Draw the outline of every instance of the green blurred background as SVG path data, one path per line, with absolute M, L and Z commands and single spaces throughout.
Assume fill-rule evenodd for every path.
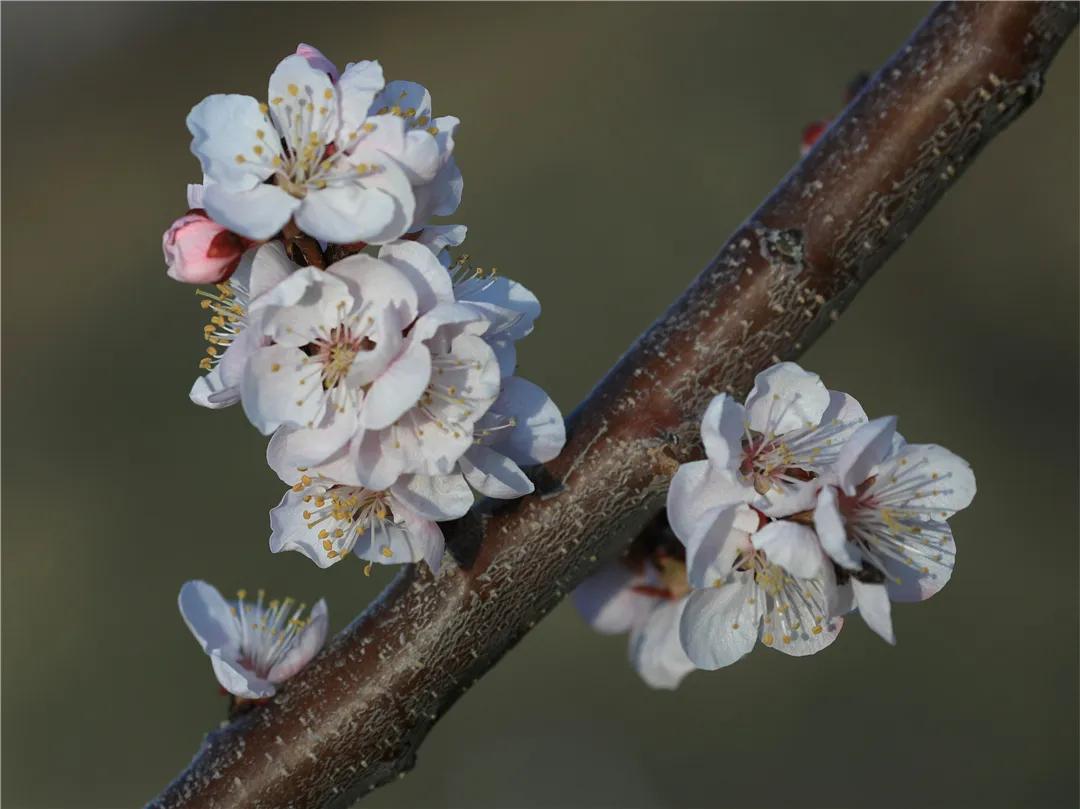
M 298 554 L 270 555 L 266 513 L 283 491 L 262 460 L 264 442 L 238 410 L 210 413 L 188 403 L 206 322 L 192 291 L 165 278 L 159 234 L 185 207 L 184 184 L 199 177 L 183 121 L 188 108 L 212 91 L 262 94 L 272 66 L 304 39 L 338 62 L 378 57 L 390 77 L 420 80 L 433 91 L 437 113 L 462 117 L 458 154 L 467 182 L 461 213 L 474 259 L 524 282 L 540 296 L 546 312 L 520 352 L 521 368 L 568 412 L 638 333 L 660 312 L 794 163 L 802 125 L 836 111 L 848 80 L 888 58 L 928 10 L 927 5 L 568 5 L 8 4 L 2 8 L 3 211 L 3 803 L 11 807 L 116 807 L 142 804 L 178 772 L 225 709 L 207 661 L 187 633 L 174 606 L 177 589 L 189 577 L 329 602 L 335 631 L 363 608 L 393 573 L 346 564 L 321 572 Z M 1077 806 L 1078 60 L 1074 35 L 1035 107 L 988 149 L 803 362 L 877 414 L 897 413 L 910 440 L 940 442 L 972 461 L 980 486 L 974 506 L 953 521 L 962 559 L 951 585 L 930 603 L 895 610 L 899 646 L 890 649 L 856 619 L 826 653 L 797 661 L 761 649 L 728 671 L 693 674 L 676 693 L 650 692 L 626 664 L 625 639 L 597 637 L 565 603 L 456 706 L 429 736 L 413 774 L 369 798 L 372 807 Z

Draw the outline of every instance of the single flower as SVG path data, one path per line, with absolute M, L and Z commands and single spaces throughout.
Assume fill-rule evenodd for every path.
M 674 541 L 658 541 L 648 538 L 636 540 L 626 556 L 606 564 L 579 585 L 572 593 L 572 601 L 583 618 L 593 629 L 604 634 L 630 633 L 629 654 L 631 664 L 649 687 L 674 690 L 695 667 L 684 651 L 679 638 L 679 627 L 688 589 L 681 545 Z
M 890 643 L 895 642 L 892 626 L 890 601 L 908 602 L 926 600 L 944 587 L 952 574 L 956 550 L 947 519 L 971 503 L 976 490 L 974 474 L 967 462 L 941 446 L 907 444 L 896 432 L 896 418 L 887 416 L 867 423 L 854 432 L 841 451 L 830 476 L 821 487 L 812 517 L 825 552 L 846 572 L 849 582 L 843 590 L 871 628 Z
M 827 389 L 816 374 L 805 371 L 792 362 L 778 363 L 758 375 L 744 406 L 725 393 L 713 398 L 702 420 L 701 433 L 708 460 L 689 464 L 682 474 L 687 500 L 708 499 L 708 491 L 723 491 L 729 479 L 748 490 L 743 499 L 770 516 L 783 516 L 811 507 L 817 488 L 806 483 L 816 480 L 834 462 L 844 441 L 858 425 L 866 421 L 865 413 L 853 397 Z
M 178 600 L 180 612 L 187 626 L 210 659 L 215 676 L 225 690 L 238 697 L 248 699 L 263 699 L 274 695 L 276 688 L 301 670 L 323 646 L 328 628 L 328 615 L 325 601 L 320 599 L 305 619 L 303 603 L 297 606 L 292 599 L 266 601 L 264 592 L 260 590 L 254 603 L 247 601 L 245 590 L 238 591 L 236 601 L 228 603 L 214 587 L 202 581 L 188 581 L 181 588 Z

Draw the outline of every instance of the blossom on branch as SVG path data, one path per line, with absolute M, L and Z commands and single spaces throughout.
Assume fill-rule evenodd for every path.
M 273 696 L 277 687 L 301 670 L 323 646 L 328 628 L 328 615 L 325 601 L 320 598 L 305 619 L 305 604 L 297 606 L 292 599 L 266 601 L 264 591 L 260 590 L 254 603 L 247 602 L 247 592 L 240 590 L 234 602 L 227 602 L 214 587 L 202 581 L 188 581 L 181 588 L 178 599 L 179 609 L 187 626 L 210 659 L 214 673 L 222 688 L 237 697 L 254 700 Z

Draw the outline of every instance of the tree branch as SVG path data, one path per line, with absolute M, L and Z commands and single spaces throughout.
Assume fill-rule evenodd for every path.
M 434 722 L 599 562 L 618 553 L 657 510 L 676 464 L 699 456 L 698 423 L 707 401 L 720 390 L 743 395 L 757 372 L 780 359 L 795 357 L 833 321 L 858 289 L 907 236 L 984 145 L 1033 102 L 1043 86 L 1044 71 L 1077 22 L 1077 5 L 1064 2 L 939 5 L 901 50 L 872 79 L 811 152 L 730 239 L 682 297 L 636 342 L 568 420 L 569 440 L 562 456 L 537 471 L 537 494 L 505 505 L 476 511 L 446 530 L 451 560 L 437 578 L 424 566 L 412 566 L 272 701 L 210 733 L 190 766 L 152 803 L 153 807 L 340 807 L 412 767 L 417 749 Z

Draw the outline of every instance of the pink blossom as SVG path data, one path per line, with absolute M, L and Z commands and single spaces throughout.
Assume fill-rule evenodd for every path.
M 202 209 L 193 209 L 173 223 L 163 235 L 162 244 L 168 275 L 178 281 L 196 284 L 217 283 L 229 277 L 236 268 L 244 251 L 251 245 L 250 241 L 228 230 L 212 220 Z

